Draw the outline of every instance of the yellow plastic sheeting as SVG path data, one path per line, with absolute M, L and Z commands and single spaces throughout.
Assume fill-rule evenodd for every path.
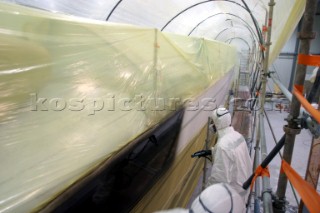
M 214 40 L 219 40 L 225 42 L 229 42 L 238 47 L 238 50 L 249 48 L 242 40 L 247 41 L 252 50 L 259 44 L 253 45 L 254 34 L 258 35 L 249 12 L 244 9 L 245 6 L 242 0 L 223 1 L 183 0 L 164 0 L 160 1 L 154 0 L 143 1 L 139 0 L 93 0 L 89 1 L 85 0 L 54 0 L 2 0 L 44 9 L 93 19 L 104 20 L 119 23 L 127 23 L 142 26 L 154 27 L 169 32 L 187 35 L 191 32 L 191 36 L 202 37 Z M 279 53 L 278 49 L 281 49 L 301 17 L 305 4 L 305 0 L 275 0 L 273 23 L 273 33 L 272 37 L 274 52 L 271 53 L 270 61 L 272 62 Z M 266 21 L 266 14 L 269 9 L 268 4 L 271 0 L 244 0 L 257 21 L 258 26 L 261 30 Z
M 272 34 L 272 40 L 271 51 L 269 61 L 270 64 L 273 63 L 280 53 L 281 50 L 285 44 L 292 34 L 294 30 L 301 18 L 305 10 L 306 0 L 298 0 L 294 1 L 290 0 L 283 0 L 279 1 L 275 1 L 277 6 L 275 6 Z
M 127 144 L 134 138 L 161 121 L 168 115 L 183 104 L 181 100 L 195 97 L 232 69 L 236 60 L 236 52 L 233 47 L 222 43 L 162 33 L 154 29 L 140 28 L 124 25 L 113 25 L 102 22 L 49 13 L 11 4 L 0 3 L 0 130 L 0 212 L 29 212 L 52 198 L 86 174 L 97 165 Z

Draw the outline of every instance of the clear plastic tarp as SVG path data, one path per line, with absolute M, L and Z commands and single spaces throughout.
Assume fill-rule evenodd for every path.
M 108 20 L 109 22 L 126 23 L 141 26 L 155 27 L 164 31 L 169 32 L 206 38 L 212 40 L 217 40 L 233 44 L 237 47 L 239 52 L 243 49 L 248 49 L 248 44 L 252 50 L 259 47 L 258 43 L 257 33 L 252 19 L 249 13 L 245 8 L 244 1 L 255 18 L 260 29 L 267 24 L 266 18 L 269 7 L 269 0 L 182 0 L 164 0 L 160 1 L 152 0 L 145 1 L 137 0 L 91 0 L 93 1 L 81 0 L 5 0 L 7 1 L 30 6 L 47 10 L 100 20 Z M 290 36 L 301 17 L 304 10 L 305 0 L 276 0 L 275 2 L 272 31 L 272 44 L 271 49 L 270 62 L 274 61 L 283 46 Z
M 259 49 L 259 36 L 251 16 L 245 8 L 244 1 L 255 18 L 259 28 L 266 24 L 268 0 L 233 0 L 223 1 L 175 0 L 149 1 L 135 0 L 2 0 L 0 4 L 0 142 L 0 212 L 27 212 L 36 209 L 82 177 L 97 165 L 125 146 L 133 139 L 166 118 L 172 112 L 183 105 L 183 100 L 193 99 L 220 79 L 237 64 L 236 51 L 241 52 L 244 48 L 256 53 Z M 304 10 L 305 0 L 276 0 L 274 11 L 270 62 L 274 61 L 300 19 Z M 28 7 L 39 8 L 43 10 L 32 9 Z
M 133 139 L 161 121 L 184 104 L 183 100 L 193 99 L 225 75 L 236 63 L 236 50 L 233 46 L 219 42 L 167 33 L 163 33 L 155 29 L 108 23 L 100 21 L 52 13 L 7 3 L 0 3 L 0 119 L 0 166 L 1 170 L 0 181 L 0 212 L 29 212 L 36 209 L 85 175 L 96 166 L 126 145 Z M 66 12 L 78 11 L 77 6 L 84 3 L 81 8 L 91 9 L 85 1 L 67 4 L 61 1 L 59 5 L 71 10 Z M 45 6 L 52 5 L 45 1 L 32 1 Z M 50 6 L 50 10 L 59 9 Z M 94 4 L 97 9 L 99 4 Z

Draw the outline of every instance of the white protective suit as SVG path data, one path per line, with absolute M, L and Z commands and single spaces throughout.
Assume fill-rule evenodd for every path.
M 203 191 L 201 193 L 198 197 L 196 197 L 191 206 L 190 209 L 179 208 L 161 211 L 155 213 L 207 213 L 211 212 L 216 213 L 244 213 L 246 209 L 245 208 L 245 203 L 240 195 L 228 184 L 221 183 L 219 184 L 215 184 L 210 186 Z
M 211 175 L 208 180 L 207 186 L 218 183 L 227 183 L 235 189 L 242 197 L 246 202 L 249 191 L 244 190 L 242 187 L 243 183 L 249 178 L 252 173 L 252 162 L 248 150 L 246 142 L 242 135 L 235 131 L 231 125 L 231 116 L 229 112 L 224 108 L 219 108 L 213 111 L 212 118 L 216 128 L 218 135 L 218 140 L 216 145 L 212 149 L 212 154 L 213 164 L 211 172 Z

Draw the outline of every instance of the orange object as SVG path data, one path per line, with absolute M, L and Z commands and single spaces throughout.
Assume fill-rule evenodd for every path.
M 299 194 L 305 205 L 311 213 L 319 213 L 320 211 L 320 196 L 312 186 L 307 182 L 301 178 L 301 177 L 286 161 L 282 160 L 281 172 L 284 172 L 292 184 Z
M 272 18 L 269 18 L 268 23 L 268 27 L 272 27 L 272 22 L 273 22 Z
M 264 25 L 263 24 L 262 30 L 263 32 L 267 32 L 268 30 L 268 28 Z
M 260 44 L 260 49 L 261 51 L 265 51 L 266 50 L 265 46 Z
M 253 186 L 257 177 L 260 176 L 265 176 L 270 177 L 270 174 L 267 166 L 266 168 L 261 167 L 261 165 L 260 165 L 256 168 L 255 173 L 255 174 L 250 186 L 250 190 L 254 189 L 253 188 Z
M 313 66 L 320 66 L 320 55 L 311 55 L 299 54 L 298 57 L 298 64 Z
M 297 85 L 296 83 L 295 87 L 299 93 L 300 92 L 302 95 L 304 87 L 303 85 Z
M 317 110 L 313 107 L 311 105 L 305 98 L 302 94 L 302 90 L 300 90 L 304 88 L 298 85 L 295 85 L 293 90 L 293 94 L 294 94 L 301 104 L 310 114 L 319 124 L 320 122 L 320 111 Z

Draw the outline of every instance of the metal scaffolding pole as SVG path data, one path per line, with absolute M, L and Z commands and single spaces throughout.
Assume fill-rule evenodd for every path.
M 292 100 L 292 95 L 290 91 L 280 82 L 276 79 L 275 79 L 273 75 L 271 75 L 271 77 L 275 84 L 279 87 L 282 92 L 291 103 Z
M 254 165 L 253 172 L 255 171 L 260 164 L 260 136 L 259 121 L 258 114 L 256 114 L 257 125 L 256 128 L 256 142 L 255 146 Z M 259 200 L 260 192 L 260 179 L 259 176 L 256 180 L 255 185 L 254 202 L 254 213 L 259 213 L 260 211 L 260 198 Z
M 266 50 L 265 55 L 265 57 L 263 65 L 263 69 L 261 73 L 261 78 L 262 86 L 260 98 L 259 122 L 260 132 L 261 154 L 261 161 L 265 160 L 265 159 L 267 155 L 267 149 L 264 128 L 264 109 L 266 89 L 268 72 L 269 64 L 269 56 L 271 41 L 272 24 L 273 18 L 273 9 L 275 4 L 275 0 L 270 0 L 269 4 L 268 20 L 267 33 L 265 45 Z M 262 192 L 263 208 L 265 213 L 271 213 L 273 212 L 272 203 L 272 199 L 270 185 L 270 178 L 265 176 L 263 177 L 262 178 Z
M 262 192 L 263 206 L 264 212 L 269 213 L 269 212 L 273 212 L 272 204 L 272 200 L 271 193 L 272 190 L 270 186 L 270 178 L 266 176 L 263 176 L 262 179 L 262 185 L 263 189 Z M 264 119 L 264 115 L 262 114 L 260 114 L 260 134 L 261 140 L 260 138 L 261 144 L 261 157 L 262 161 L 268 156 L 266 142 L 265 136 Z
M 291 91 L 293 87 L 293 83 L 296 69 L 297 63 L 296 64 L 297 60 L 297 57 L 300 43 L 300 39 L 298 37 L 296 40 L 294 53 L 296 54 L 293 57 L 293 61 L 291 73 L 289 85 L 288 89 Z M 301 29 L 301 19 L 298 24 L 297 30 L 298 30 L 299 33 Z
M 288 125 L 284 127 L 286 136 L 285 144 L 283 154 L 283 159 L 291 165 L 291 162 L 295 139 L 296 135 L 300 133 L 300 129 L 299 124 L 298 117 L 300 113 L 300 109 L 301 105 L 297 98 L 293 95 L 292 100 L 290 113 L 288 117 Z M 313 28 L 314 16 L 316 11 L 317 5 L 317 0 L 306 0 L 306 6 L 302 24 L 301 33 L 300 31 L 299 37 L 301 41 L 299 52 L 299 54 L 309 54 L 310 44 L 310 40 L 314 38 Z M 285 196 L 287 185 L 287 178 L 285 174 L 280 173 L 278 182 L 277 195 L 278 199 L 274 206 L 274 210 L 277 212 L 285 212 Z M 303 86 L 305 78 L 306 72 L 306 66 L 304 65 L 298 64 L 295 79 L 294 84 Z

